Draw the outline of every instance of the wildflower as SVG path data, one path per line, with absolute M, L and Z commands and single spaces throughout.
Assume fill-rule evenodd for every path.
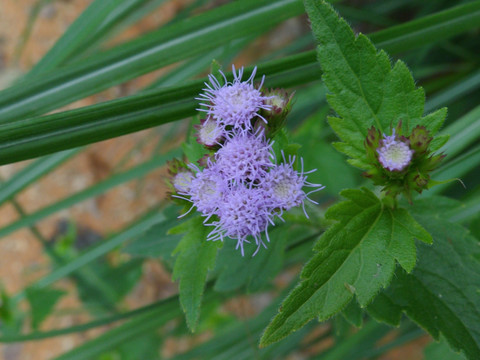
M 289 94 L 286 90 L 282 89 L 271 89 L 267 91 L 263 94 L 266 96 L 265 104 L 271 108 L 268 110 L 263 109 L 259 112 L 267 121 L 266 125 L 261 123 L 268 128 L 267 135 L 269 138 L 274 137 L 277 132 L 284 127 L 286 122 L 286 118 L 291 109 L 292 105 L 292 101 L 294 93 Z
M 243 67 L 237 73 L 232 66 L 234 80 L 228 83 L 225 75 L 220 72 L 224 79 L 223 86 L 213 75 L 209 76 L 210 84 L 206 83 L 204 93 L 197 98 L 206 109 L 199 109 L 207 113 L 207 117 L 197 127 L 197 141 L 212 150 L 197 161 L 203 170 L 192 164 L 188 166 L 179 163 L 180 170 L 174 173 L 173 185 L 178 192 L 171 196 L 193 203 L 184 216 L 195 208 L 205 217 L 204 225 L 214 227 L 206 239 L 212 241 L 222 241 L 227 237 L 238 241 L 236 246 L 244 256 L 244 244 L 250 242 L 250 236 L 255 241 L 257 248 L 254 255 L 265 245 L 262 235 L 269 241 L 268 230 L 269 225 L 275 225 L 273 220 L 276 215 L 281 219 L 282 214 L 293 207 L 302 205 L 305 215 L 305 200 L 317 203 L 307 197 L 312 193 L 324 189 L 322 185 L 307 182 L 307 172 L 303 172 L 303 159 L 300 173 L 294 170 L 295 157 L 290 157 L 287 163 L 283 155 L 284 163 L 276 165 L 271 139 L 285 124 L 286 117 L 291 107 L 292 96 L 282 89 L 270 90 L 265 94 L 261 91 L 264 77 L 257 89 L 253 84 L 256 67 L 247 81 L 242 81 Z M 305 193 L 303 187 L 313 187 L 312 191 Z
M 176 190 L 181 193 L 185 193 L 189 191 L 191 186 L 192 181 L 194 177 L 193 173 L 187 170 L 183 170 L 179 172 L 173 177 L 173 185 Z
M 168 166 L 168 171 L 169 175 L 166 180 L 167 185 L 170 189 L 171 194 L 179 192 L 184 193 L 188 191 L 190 187 L 191 182 L 194 177 L 194 175 L 191 170 L 184 161 L 178 159 L 174 159 L 167 162 Z
M 199 169 L 193 165 L 191 165 L 197 172 L 194 178 L 191 180 L 190 185 L 187 191 L 177 193 L 180 195 L 174 195 L 174 197 L 182 199 L 191 202 L 192 206 L 188 212 L 181 216 L 184 216 L 190 212 L 194 207 L 205 216 L 207 216 L 207 219 L 214 215 L 222 198 L 229 186 L 223 176 L 219 173 L 214 164 L 209 163 L 210 166 L 202 170 Z
M 268 168 L 273 166 L 273 161 L 272 144 L 266 141 L 262 131 L 260 131 L 255 134 L 242 132 L 234 134 L 231 138 L 227 140 L 215 155 L 217 167 L 228 180 L 241 181 L 253 181 L 261 179 L 265 175 Z
M 264 104 L 268 97 L 263 96 L 260 90 L 263 84 L 264 76 L 257 90 L 253 85 L 253 80 L 256 73 L 256 67 L 252 72 L 251 76 L 245 81 L 241 81 L 243 74 L 243 68 L 240 69 L 237 74 L 233 65 L 232 70 L 234 77 L 233 82 L 228 82 L 223 72 L 220 71 L 224 79 L 224 86 L 212 75 L 209 75 L 210 84 L 204 83 L 207 87 L 197 100 L 203 101 L 201 104 L 209 109 L 198 109 L 205 112 L 214 120 L 218 121 L 219 125 L 230 126 L 234 129 L 248 130 L 252 128 L 252 119 L 258 116 L 266 123 L 267 121 L 258 113 L 260 109 L 270 110 L 271 106 Z
M 244 242 L 249 243 L 247 237 L 251 235 L 254 239 L 257 245 L 257 249 L 254 254 L 255 255 L 262 244 L 266 249 L 261 237 L 261 233 L 265 231 L 267 241 L 269 241 L 267 229 L 269 224 L 274 225 L 272 218 L 272 213 L 265 198 L 265 194 L 263 190 L 259 188 L 252 188 L 246 187 L 242 184 L 235 184 L 225 195 L 224 199 L 219 204 L 217 213 L 219 220 L 210 224 L 215 227 L 206 239 L 214 241 L 219 240 L 223 241 L 223 237 L 229 237 L 237 240 L 237 244 L 236 249 L 240 248 L 243 257 L 244 254 Z
M 308 218 L 304 205 L 304 200 L 306 199 L 316 204 L 316 202 L 308 198 L 309 194 L 323 189 L 324 185 L 308 183 L 306 174 L 316 171 L 315 169 L 306 173 L 303 170 L 303 159 L 301 159 L 301 169 L 300 173 L 293 169 L 293 164 L 295 161 L 295 157 L 290 157 L 287 163 L 284 156 L 284 163 L 276 166 L 268 172 L 262 181 L 261 185 L 265 192 L 271 207 L 280 210 L 280 217 L 284 209 L 288 210 L 294 207 L 302 205 L 305 214 Z M 315 189 L 306 194 L 303 190 L 303 187 L 313 187 Z
M 216 121 L 210 118 L 202 120 L 200 124 L 194 126 L 197 130 L 197 141 L 201 144 L 211 148 L 219 144 L 223 138 L 225 132 L 223 127 Z
M 388 136 L 384 134 L 381 139 L 381 132 L 373 126 L 369 129 L 364 143 L 366 150 L 367 159 L 370 165 L 362 176 L 370 178 L 375 185 L 381 186 L 392 206 L 396 206 L 396 196 L 403 193 L 410 202 L 412 198 L 411 191 L 421 193 L 436 183 L 430 178 L 430 172 L 434 170 L 445 156 L 444 154 L 433 154 L 428 147 L 433 139 L 428 130 L 423 126 L 416 126 L 408 136 L 403 134 L 401 120 L 392 131 L 392 135 Z
M 395 134 L 395 128 L 391 136 L 386 136 L 384 133 L 384 138 L 380 142 L 380 146 L 377 150 L 379 156 L 378 160 L 384 168 L 390 171 L 401 171 L 409 165 L 413 155 L 414 151 L 410 149 L 408 144 L 408 140 L 402 141 L 397 138 Z

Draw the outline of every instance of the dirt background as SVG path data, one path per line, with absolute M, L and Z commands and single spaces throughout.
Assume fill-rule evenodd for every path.
M 134 152 L 122 169 L 138 164 L 148 157 L 160 134 L 154 130 L 148 130 L 95 144 L 62 165 L 41 180 L 30 186 L 16 197 L 17 203 L 26 213 L 30 213 L 100 181 L 118 170 L 114 167 L 128 152 Z M 42 57 L 81 12 L 90 4 L 91 0 L 61 0 L 53 1 L 42 9 L 33 27 L 31 35 L 20 57 L 14 57 L 29 16 L 37 0 L 0 0 L 0 89 L 7 87 L 12 81 L 25 72 Z M 119 229 L 134 219 L 148 207 L 155 204 L 165 196 L 164 182 L 165 170 L 151 172 L 142 182 L 141 186 L 134 182 L 119 186 L 100 196 L 93 198 L 54 215 L 38 224 L 38 230 L 44 238 L 49 239 L 54 235 L 59 219 L 73 219 L 83 226 L 104 235 Z M 0 281 L 8 294 L 15 294 L 49 271 L 49 260 L 42 250 L 41 244 L 31 231 L 24 229 L 7 236 L 0 241 Z M 42 360 L 50 359 L 96 336 L 109 327 L 104 327 L 81 333 L 38 341 L 6 345 L 0 344 L 0 360 Z M 150 303 L 175 292 L 176 287 L 160 264 L 155 261 L 145 261 L 142 279 L 125 301 L 125 307 L 134 308 Z M 115 41 L 124 41 L 159 27 L 191 1 L 185 0 L 167 2 L 153 13 L 118 36 Z M 84 106 L 129 94 L 151 82 L 159 73 L 155 73 L 74 103 L 65 108 Z M 89 316 L 83 312 L 58 316 L 52 315 L 41 325 L 41 330 L 62 328 L 83 323 L 89 320 Z M 392 352 L 381 359 L 422 359 L 422 349 L 428 338 L 411 344 L 401 352 L 397 351 Z M 56 307 L 57 312 L 82 306 L 75 295 L 75 287 L 65 279 L 55 285 L 69 291 L 69 295 L 62 298 Z M 242 316 L 251 316 L 256 313 L 255 305 L 248 298 L 239 298 L 228 303 L 227 310 Z M 18 211 L 11 202 L 0 206 L 0 228 L 10 223 L 19 217 Z M 184 339 L 178 342 L 171 339 L 165 345 L 164 355 L 170 355 L 186 349 L 200 339 Z M 28 161 L 0 167 L 0 176 L 4 181 L 26 165 Z M 250 53 L 255 53 L 266 44 L 278 43 L 280 31 L 275 37 L 265 38 Z M 297 23 L 291 22 L 283 31 L 285 38 L 299 31 Z M 137 150 L 134 145 L 149 136 L 152 144 Z M 236 60 L 237 66 L 249 60 L 249 53 Z M 27 324 L 23 330 L 27 332 L 31 330 Z

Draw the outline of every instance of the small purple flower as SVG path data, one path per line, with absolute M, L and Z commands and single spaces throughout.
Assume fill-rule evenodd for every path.
M 218 122 L 210 118 L 202 120 L 200 124 L 194 126 L 197 130 L 197 140 L 199 143 L 208 147 L 213 147 L 220 144 L 218 143 L 224 138 L 225 132 L 223 126 L 219 125 Z
M 183 217 L 190 212 L 194 207 L 205 216 L 207 216 L 207 219 L 214 215 L 219 205 L 222 201 L 224 194 L 228 189 L 228 184 L 226 180 L 219 172 L 214 164 L 209 163 L 210 166 L 201 171 L 193 165 L 191 165 L 197 172 L 195 177 L 191 181 L 188 190 L 184 192 L 179 192 L 179 194 L 184 196 L 174 196 L 191 202 L 192 202 L 193 206 L 188 212 L 182 215 Z
M 268 199 L 269 204 L 273 209 L 280 209 L 279 218 L 284 210 L 288 210 L 293 207 L 302 205 L 305 214 L 308 218 L 304 205 L 304 200 L 306 199 L 316 204 L 316 202 L 308 198 L 309 194 L 323 189 L 324 185 L 308 183 L 306 174 L 313 172 L 314 170 L 305 173 L 303 170 L 303 159 L 301 159 L 301 169 L 300 173 L 293 169 L 293 164 L 296 157 L 291 157 L 287 163 L 284 157 L 284 163 L 276 166 L 270 170 L 262 181 L 261 186 L 264 190 Z M 303 190 L 303 187 L 313 187 L 315 189 L 306 194 Z
M 380 145 L 377 151 L 379 158 L 378 158 L 381 165 L 386 169 L 390 171 L 400 171 L 409 165 L 413 155 L 414 151 L 410 149 L 409 145 L 407 143 L 397 139 L 395 134 L 395 130 L 394 128 L 391 136 L 382 135 L 385 137 L 380 141 Z
M 266 110 L 270 110 L 272 106 L 264 104 L 268 97 L 263 96 L 260 90 L 263 84 L 264 79 L 263 77 L 261 83 L 257 90 L 253 85 L 253 80 L 256 73 L 256 66 L 250 77 L 245 81 L 241 81 L 243 74 L 243 68 L 239 69 L 237 74 L 233 65 L 232 70 L 234 77 L 233 82 L 228 82 L 223 72 L 220 72 L 224 78 L 225 85 L 221 85 L 219 81 L 212 75 L 208 75 L 211 84 L 205 83 L 207 87 L 197 100 L 203 101 L 200 105 L 206 106 L 209 109 L 198 109 L 198 110 L 207 112 L 208 116 L 217 121 L 224 126 L 231 126 L 236 129 L 248 130 L 252 128 L 251 120 L 257 116 L 267 122 L 258 112 L 262 109 Z
M 262 245 L 266 247 L 261 238 L 261 233 L 265 231 L 267 241 L 269 241 L 267 229 L 270 223 L 273 225 L 272 217 L 272 213 L 265 198 L 265 194 L 263 190 L 259 188 L 244 187 L 244 184 L 237 184 L 228 191 L 223 199 L 219 204 L 217 213 L 219 220 L 210 224 L 215 227 L 208 236 L 207 240 L 215 241 L 220 239 L 222 242 L 224 237 L 229 237 L 237 240 L 237 244 L 236 249 L 240 248 L 243 257 L 244 253 L 244 242 L 249 243 L 247 238 L 250 234 L 254 239 L 257 245 L 257 249 L 254 254 L 255 255 Z
M 177 173 L 173 178 L 173 185 L 176 190 L 180 193 L 185 193 L 189 192 L 194 175 L 193 173 L 187 170 L 182 170 Z
M 268 168 L 273 166 L 273 161 L 272 143 L 267 142 L 262 132 L 258 130 L 257 134 L 248 133 L 234 133 L 232 137 L 227 140 L 215 155 L 217 168 L 228 180 L 239 181 L 254 181 L 260 179 L 265 175 Z

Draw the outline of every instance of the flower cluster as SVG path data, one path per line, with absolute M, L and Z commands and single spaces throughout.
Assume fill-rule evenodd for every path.
M 429 149 L 429 145 L 433 139 L 430 135 L 429 131 L 423 126 L 416 126 L 408 136 L 403 136 L 402 124 L 400 121 L 392 131 L 392 135 L 383 134 L 373 126 L 369 130 L 365 142 L 365 146 L 367 153 L 367 158 L 373 166 L 367 171 L 363 175 L 373 180 L 374 184 L 382 186 L 387 195 L 395 198 L 398 194 L 403 193 L 411 201 L 411 190 L 416 191 L 420 193 L 425 190 L 430 186 L 431 181 L 429 173 L 437 167 L 445 155 L 441 154 L 433 154 Z
M 200 168 L 193 164 L 185 165 L 177 161 L 172 176 L 172 184 L 175 191 L 174 197 L 189 201 L 193 204 L 188 212 L 195 208 L 205 217 L 204 225 L 213 227 L 206 240 L 222 240 L 227 237 L 238 240 L 236 246 L 244 256 L 244 244 L 254 240 L 257 247 L 254 256 L 262 246 L 266 247 L 262 235 L 269 241 L 268 232 L 269 225 L 274 225 L 274 217 L 282 218 L 283 212 L 297 206 L 302 206 L 306 216 L 304 204 L 305 200 L 317 203 L 307 197 L 310 193 L 323 189 L 323 185 L 307 182 L 307 172 L 303 172 L 303 160 L 300 171 L 294 170 L 295 157 L 291 156 L 286 159 L 282 152 L 282 159 L 277 163 L 272 147 L 273 143 L 265 134 L 270 130 L 270 134 L 279 130 L 279 124 L 283 124 L 291 103 L 291 98 L 285 91 L 277 90 L 265 93 L 261 90 L 263 82 L 256 88 L 253 84 L 256 69 L 246 81 L 242 81 L 243 69 L 236 72 L 233 67 L 234 80 L 229 83 L 223 73 L 224 86 L 213 75 L 209 76 L 210 84 L 206 84 L 205 93 L 198 98 L 206 109 L 198 109 L 207 113 L 205 118 L 197 128 L 197 141 L 214 153 L 207 156 Z M 304 193 L 303 187 L 312 187 L 310 192 Z

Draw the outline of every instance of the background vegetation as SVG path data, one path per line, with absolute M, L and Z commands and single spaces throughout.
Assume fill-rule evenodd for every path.
M 0 227 L 0 236 L 5 239 L 23 228 L 33 233 L 49 259 L 50 269 L 16 294 L 3 287 L 0 311 L 2 343 L 38 341 L 101 327 L 103 331 L 94 333 L 73 349 L 55 351 L 56 359 L 193 359 L 311 358 L 342 359 L 378 358 L 395 348 L 425 336 L 425 332 L 405 316 L 397 329 L 375 321 L 352 305 L 326 323 L 311 322 L 293 335 L 260 350 L 257 345 L 263 331 L 277 311 L 279 304 L 294 284 L 301 267 L 311 256 L 313 244 L 326 227 L 324 210 L 339 199 L 340 190 L 365 184 L 363 177 L 330 145 L 337 139 L 325 120 L 330 111 L 314 48 L 315 44 L 301 0 L 248 0 L 225 2 L 199 0 L 188 2 L 165 26 L 128 40 L 114 40 L 118 34 L 168 2 L 160 0 L 95 0 L 68 28 L 46 55 L 0 94 L 0 164 L 9 164 L 29 159 L 0 186 L 0 202 L 17 210 L 19 218 Z M 177 224 L 178 209 L 170 207 L 167 198 L 136 205 L 133 220 L 124 226 L 101 230 L 101 241 L 77 224 L 74 217 L 64 224 L 53 241 L 39 231 L 42 221 L 61 211 L 111 191 L 128 181 L 142 187 L 150 174 L 161 169 L 170 158 L 192 150 L 190 141 L 181 150 L 179 143 L 187 141 L 192 116 L 196 115 L 196 99 L 214 58 L 228 71 L 231 63 L 248 65 L 247 73 L 257 64 L 259 74 L 266 74 L 266 87 L 285 87 L 296 91 L 296 102 L 287 122 L 292 141 L 302 145 L 299 151 L 309 168 L 319 169 L 309 179 L 327 186 L 317 198 L 321 206 L 308 209 L 312 221 L 300 221 L 295 211 L 288 217 L 290 222 L 273 230 L 271 247 L 254 258 L 242 258 L 228 245 L 219 250 L 214 270 L 210 271 L 193 335 L 188 327 L 175 290 L 162 295 L 159 288 L 156 302 L 133 306 L 129 297 L 145 278 L 146 264 L 159 261 L 168 272 L 172 271 L 177 257 L 171 255 L 182 235 L 166 233 Z M 377 47 L 404 61 L 427 94 L 426 113 L 448 105 L 448 118 L 441 133 L 451 135 L 448 143 L 443 149 L 448 155 L 443 166 L 434 175 L 437 180 L 461 178 L 464 185 L 453 181 L 433 188 L 424 197 L 442 194 L 463 203 L 448 215 L 449 219 L 468 228 L 473 236 L 480 236 L 479 216 L 480 110 L 478 104 L 480 83 L 478 41 L 480 19 L 480 1 L 364 1 L 334 1 L 336 8 L 356 31 L 367 34 Z M 15 199 L 66 161 L 75 163 L 77 157 L 93 143 L 152 128 L 138 136 L 131 135 L 132 149 L 111 162 L 110 171 L 91 186 L 28 212 Z M 140 77 L 147 85 L 111 100 L 67 111 L 62 107 Z M 41 325 L 51 316 L 68 316 L 55 306 L 63 297 L 75 295 L 79 300 L 72 311 L 83 314 L 82 323 L 47 329 Z M 426 348 L 425 359 L 460 359 L 443 340 Z M 250 317 L 230 311 L 232 301 L 252 303 Z M 27 27 L 16 51 L 19 58 L 31 31 Z M 38 1 L 32 12 L 31 25 L 40 8 L 51 1 Z M 256 49 L 277 39 L 283 40 L 260 51 Z M 156 180 L 163 192 L 162 172 Z M 188 338 L 189 345 L 183 348 L 180 341 Z M 135 153 L 146 155 L 136 162 Z

